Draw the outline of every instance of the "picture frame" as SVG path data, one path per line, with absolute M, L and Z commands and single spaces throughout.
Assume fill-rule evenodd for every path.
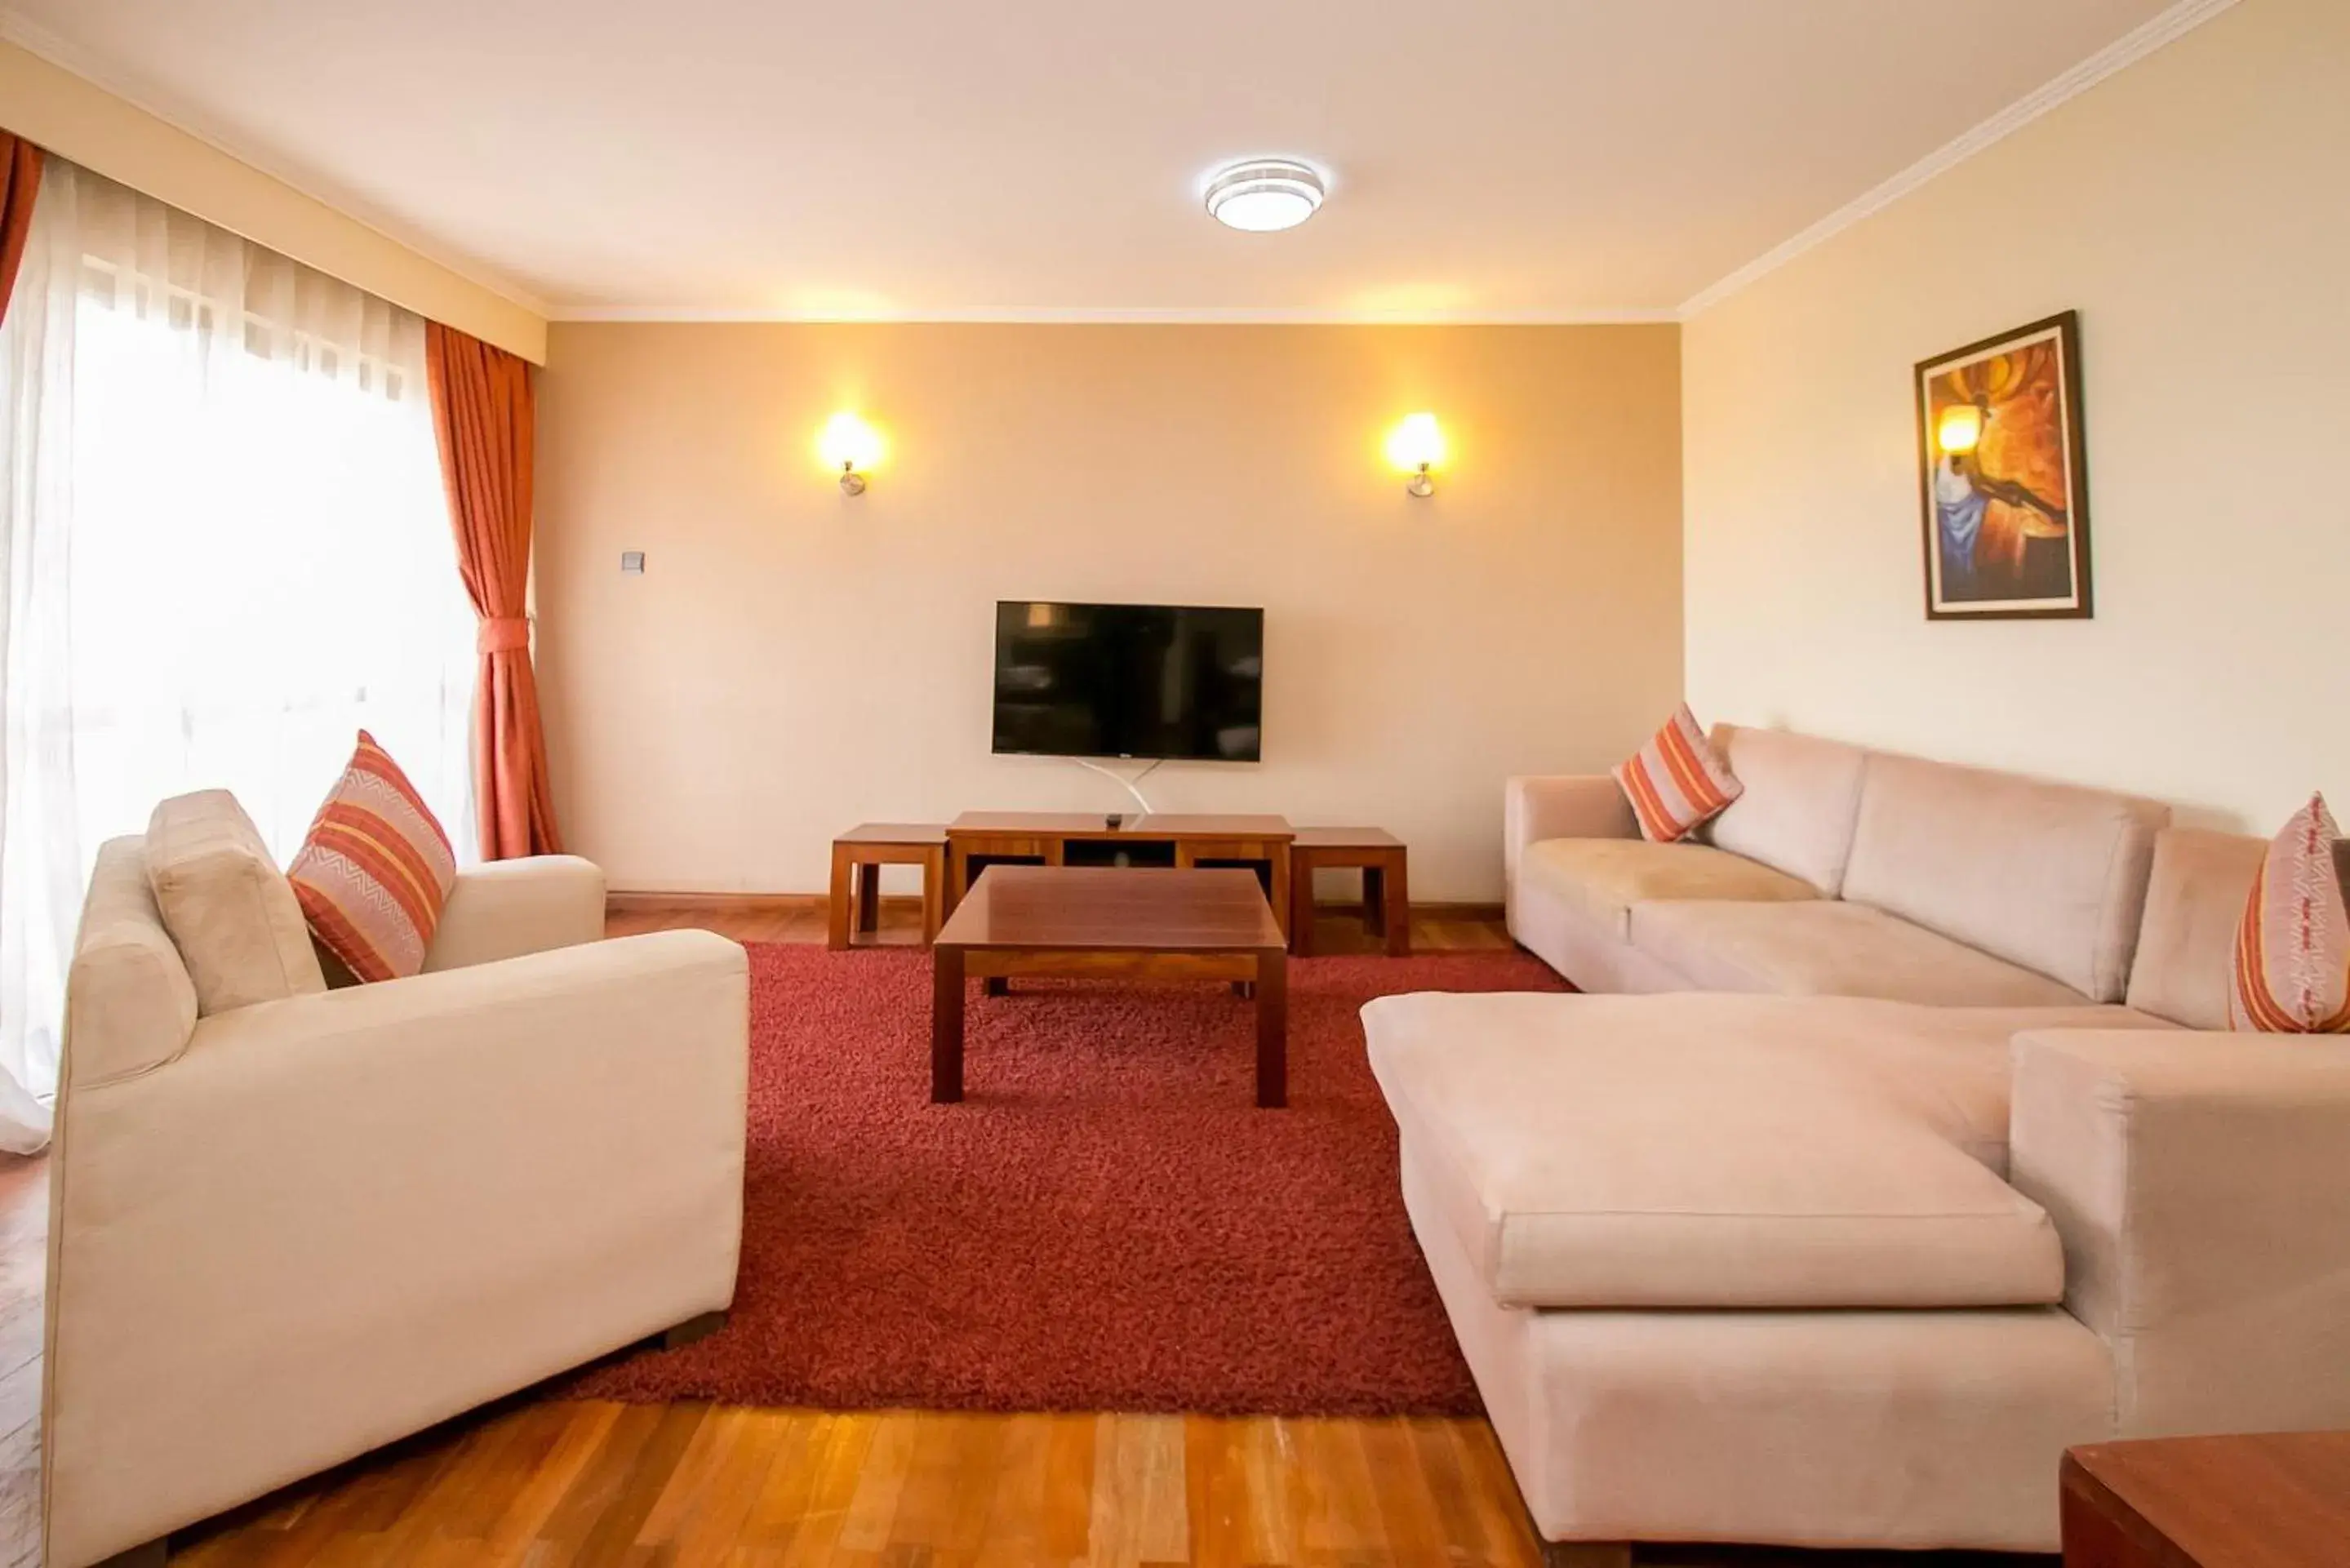
M 2090 618 L 2094 614 L 2078 312 L 2069 310 L 1918 362 L 1915 367 L 1925 602 L 1929 620 Z

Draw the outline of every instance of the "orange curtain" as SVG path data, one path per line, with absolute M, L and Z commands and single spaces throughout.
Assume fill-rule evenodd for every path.
M 534 396 L 529 366 L 521 358 L 438 323 L 427 323 L 427 362 L 438 445 L 464 584 L 478 616 L 479 682 L 475 708 L 474 763 L 481 854 L 492 860 L 561 852 L 552 805 L 525 607 L 533 524 Z
M 36 147 L 10 133 L 0 130 L 0 319 L 5 316 L 27 240 L 41 170 L 41 154 Z

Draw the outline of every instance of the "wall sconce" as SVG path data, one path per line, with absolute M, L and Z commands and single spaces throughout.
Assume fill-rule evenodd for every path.
M 1409 475 L 1405 488 L 1414 497 L 1427 497 L 1434 493 L 1430 469 L 1444 462 L 1447 443 L 1432 412 L 1417 412 L 1409 415 L 1388 434 L 1385 452 L 1390 462 Z
M 879 460 L 883 445 L 879 434 L 856 413 L 844 411 L 834 415 L 824 427 L 817 442 L 820 456 L 827 465 L 839 470 L 839 484 L 844 495 L 854 496 L 863 493 L 868 486 L 866 474 Z
M 1979 404 L 1965 403 L 1950 406 L 1940 414 L 1936 431 L 1936 440 L 1939 450 L 1948 454 L 1963 455 L 1974 452 L 1980 444 L 1987 417 L 1986 410 Z

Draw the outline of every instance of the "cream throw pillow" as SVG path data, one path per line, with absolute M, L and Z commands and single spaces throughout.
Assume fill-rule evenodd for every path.
M 163 922 L 189 971 L 203 1016 L 327 988 L 294 888 L 274 861 L 250 819 L 228 791 L 212 790 L 175 797 L 161 803 L 151 815 L 145 843 L 147 876 Z

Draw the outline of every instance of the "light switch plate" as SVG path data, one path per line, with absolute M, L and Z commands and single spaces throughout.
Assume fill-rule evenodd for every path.
M 623 551 L 620 557 L 620 569 L 624 574 L 641 575 L 645 569 L 645 553 L 641 551 Z

